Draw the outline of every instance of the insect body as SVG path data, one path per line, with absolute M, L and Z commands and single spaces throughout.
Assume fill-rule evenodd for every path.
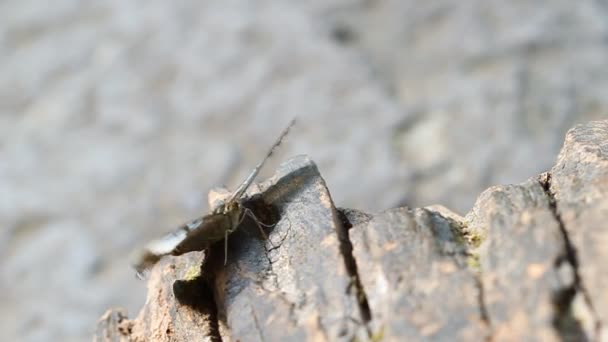
M 276 140 L 263 159 L 233 193 L 224 201 L 219 204 L 211 213 L 196 219 L 179 227 L 176 231 L 169 233 L 160 239 L 150 242 L 139 255 L 134 267 L 139 275 L 151 267 L 165 255 L 181 255 L 188 252 L 205 250 L 218 241 L 225 240 L 225 264 L 227 259 L 227 236 L 236 230 L 246 215 L 250 216 L 259 224 L 250 210 L 242 206 L 241 201 L 244 194 L 254 180 L 266 161 L 274 152 L 295 122 L 293 119 Z M 265 235 L 263 231 L 260 226 L 261 232 Z

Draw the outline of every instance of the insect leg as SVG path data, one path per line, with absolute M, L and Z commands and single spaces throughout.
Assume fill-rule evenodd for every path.
M 225 254 L 224 263 L 224 267 L 227 263 L 228 245 L 228 236 L 229 232 L 227 229 L 225 232 L 225 243 L 224 250 Z
M 275 247 L 273 243 L 263 229 L 262 226 L 267 227 L 273 227 L 276 225 L 268 225 L 263 223 L 257 219 L 257 218 L 250 209 L 246 208 L 244 208 L 244 216 L 246 215 L 252 218 L 259 230 L 264 239 L 265 240 L 269 241 L 269 242 L 274 249 Z
M 225 252 L 225 256 L 224 265 L 228 264 L 227 263 L 228 245 L 228 235 L 238 228 L 243 221 L 246 215 L 243 213 L 238 222 L 229 229 L 228 228 L 225 232 L 225 244 L 224 248 Z

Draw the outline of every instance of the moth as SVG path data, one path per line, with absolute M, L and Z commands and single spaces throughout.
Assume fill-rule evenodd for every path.
M 227 261 L 228 235 L 236 231 L 247 214 L 255 220 L 264 236 L 263 229 L 259 226 L 263 224 L 256 219 L 253 213 L 242 205 L 243 196 L 253 182 L 265 163 L 275 151 L 294 124 L 296 119 L 292 119 L 276 140 L 262 160 L 231 195 L 219 203 L 212 212 L 189 222 L 179 227 L 173 232 L 167 234 L 161 238 L 151 242 L 137 255 L 137 259 L 133 265 L 139 277 L 159 261 L 164 256 L 169 255 L 178 256 L 189 252 L 205 250 L 215 243 L 224 239 L 224 250 L 225 254 L 224 265 Z

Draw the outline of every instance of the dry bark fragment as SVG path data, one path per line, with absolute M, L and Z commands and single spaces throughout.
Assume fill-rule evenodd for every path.
M 608 121 L 597 121 L 578 126 L 570 130 L 566 136 L 565 144 L 558 158 L 557 164 L 551 170 L 547 193 L 554 198 L 556 215 L 560 220 L 563 231 L 570 245 L 570 258 L 576 269 L 577 291 L 583 297 L 581 301 L 573 303 L 572 311 L 581 317 L 581 323 L 587 330 L 591 330 L 590 337 L 596 340 L 608 340 L 608 332 L 604 325 L 608 320 L 608 261 Z
M 368 296 L 371 311 L 373 316 L 372 325 L 375 334 L 389 341 L 401 339 L 412 340 L 483 340 L 488 333 L 478 306 L 478 292 L 474 273 L 466 268 L 466 254 L 465 247 L 454 234 L 449 221 L 438 213 L 427 209 L 416 209 L 400 208 L 387 211 L 376 216 L 368 222 L 354 227 L 349 231 L 363 286 Z
M 227 267 L 218 267 L 215 279 L 215 285 L 220 316 L 226 323 L 226 329 L 233 340 L 252 340 L 255 336 L 262 340 L 347 340 L 365 333 L 363 327 L 355 322 L 360 321 L 356 296 L 348 293 L 351 281 L 340 252 L 337 230 L 341 223 L 326 186 L 315 165 L 305 156 L 290 161 L 280 168 L 275 176 L 262 184 L 250 193 L 251 199 L 248 204 L 257 213 L 263 212 L 258 207 L 270 207 L 280 218 L 269 234 L 270 242 L 261 239 L 253 222 L 246 222 L 242 229 L 230 238 L 229 263 Z
M 130 340 L 129 336 L 131 332 L 130 330 L 131 326 L 130 322 L 128 322 L 126 310 L 118 308 L 119 309 L 111 309 L 104 313 L 98 321 L 96 331 L 93 340 L 95 342 L 125 342 Z
M 468 224 L 476 231 L 483 230 L 486 237 L 478 250 L 481 273 L 481 284 L 484 290 L 486 308 L 492 324 L 494 338 L 500 339 L 556 341 L 560 339 L 554 327 L 557 294 L 571 287 L 574 281 L 571 266 L 564 262 L 565 246 L 558 224 L 551 211 L 549 201 L 541 185 L 535 178 L 520 185 L 493 187 L 485 192 L 475 206 L 476 217 Z

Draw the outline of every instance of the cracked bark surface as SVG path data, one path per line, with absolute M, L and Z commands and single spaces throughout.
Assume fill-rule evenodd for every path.
M 516 340 L 524 340 L 539 339 L 544 341 L 559 340 L 554 324 L 556 305 L 554 301 L 560 293 L 574 285 L 573 268 L 567 263 L 565 248 L 559 225 L 550 208 L 550 202 L 538 180 L 533 179 L 519 185 L 495 187 L 489 189 L 482 195 L 476 205 L 477 210 L 475 214 L 470 216 L 472 229 L 482 231 L 486 237 L 477 251 L 479 256 L 481 275 L 481 284 L 484 290 L 486 309 L 492 323 L 493 335 L 497 340 L 512 338 Z
M 350 233 L 363 287 L 367 293 L 372 314 L 372 331 L 390 341 L 405 337 L 412 340 L 419 340 L 427 338 L 446 340 L 456 339 L 467 340 L 478 339 L 487 334 L 487 330 L 478 307 L 478 292 L 475 282 L 474 273 L 466 268 L 466 250 L 452 229 L 450 221 L 437 212 L 426 209 L 399 208 L 390 210 L 376 216 L 366 224 L 356 226 L 351 229 Z
M 608 258 L 608 179 L 608 121 L 599 121 L 579 126 L 568 132 L 564 146 L 558 158 L 557 164 L 552 168 L 549 189 L 556 203 L 556 210 L 563 224 L 564 233 L 568 238 L 576 264 L 577 292 L 581 298 L 580 304 L 573 308 L 586 316 L 585 326 L 587 330 L 594 331 L 599 340 L 608 340 L 608 334 L 605 325 L 608 320 L 608 273 L 606 265 Z
M 261 222 L 275 224 L 265 230 L 268 240 L 263 239 L 253 220 L 246 220 L 238 231 L 230 236 L 228 262 L 224 267 L 223 243 L 216 244 L 209 251 L 164 259 L 152 270 L 148 283 L 148 300 L 136 319 L 129 320 L 123 310 L 108 311 L 99 321 L 95 336 L 97 341 L 184 340 L 268 341 L 285 340 L 354 340 L 392 341 L 400 340 L 480 341 L 532 340 L 555 341 L 608 340 L 603 323 L 608 317 L 608 247 L 608 120 L 579 126 L 569 131 L 556 164 L 550 171 L 517 185 L 495 186 L 482 193 L 470 213 L 462 217 L 440 206 L 421 208 L 396 208 L 372 215 L 349 209 L 337 209 L 314 163 L 306 157 L 295 158 L 282 165 L 273 177 L 250 190 L 245 203 Z

